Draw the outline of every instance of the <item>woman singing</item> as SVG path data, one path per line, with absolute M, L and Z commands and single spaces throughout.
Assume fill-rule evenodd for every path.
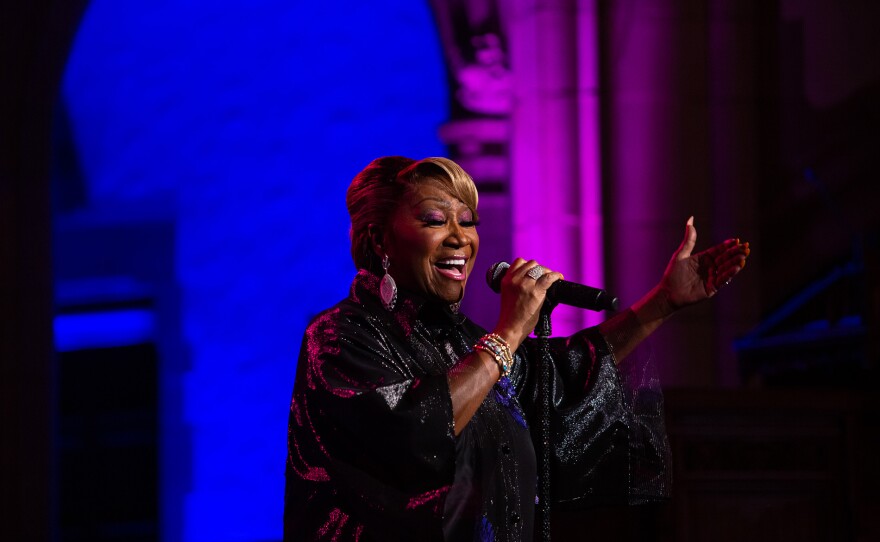
M 538 478 L 535 455 L 536 369 L 538 355 L 532 333 L 549 286 L 563 276 L 531 259 L 516 258 L 502 279 L 499 320 L 490 334 L 458 312 L 479 250 L 477 189 L 469 175 L 447 158 L 377 158 L 355 177 L 346 194 L 351 223 L 351 254 L 358 270 L 348 297 L 317 316 L 305 330 L 290 410 L 284 522 L 284 540 L 389 541 L 393 540 L 528 541 L 533 539 Z M 553 501 L 573 505 L 605 503 L 639 504 L 668 496 L 667 447 L 659 390 L 642 381 L 628 385 L 619 365 L 635 346 L 680 308 L 711 297 L 743 268 L 750 249 L 735 239 L 692 255 L 697 233 L 689 219 L 683 243 L 673 255 L 658 285 L 631 307 L 599 325 L 550 342 L 552 362 L 551 441 Z

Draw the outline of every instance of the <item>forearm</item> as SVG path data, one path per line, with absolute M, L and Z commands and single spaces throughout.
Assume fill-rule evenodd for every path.
M 459 434 L 471 419 L 483 400 L 500 377 L 500 368 L 490 354 L 480 350 L 474 350 L 451 369 L 447 376 L 452 403 L 455 435 Z
M 673 310 L 664 291 L 658 285 L 629 308 L 613 316 L 598 326 L 600 331 L 614 353 L 615 362 L 619 363 L 635 349 L 641 342 L 655 331 L 666 320 L 671 316 Z

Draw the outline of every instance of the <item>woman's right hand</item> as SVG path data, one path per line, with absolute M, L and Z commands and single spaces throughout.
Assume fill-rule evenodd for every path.
M 507 342 L 511 352 L 515 351 L 532 331 L 537 323 L 547 290 L 553 282 L 562 278 L 561 274 L 542 268 L 533 260 L 528 261 L 518 258 L 507 269 L 501 283 L 501 312 L 494 332 Z M 492 387 L 502 375 L 501 363 L 495 355 L 475 347 L 473 352 L 465 357 L 448 372 L 448 378 L 453 409 L 454 431 L 457 436 L 468 423 Z
M 512 350 L 518 348 L 534 329 L 539 317 L 548 288 L 557 280 L 563 279 L 563 275 L 541 266 L 545 273 L 541 274 L 532 270 L 540 265 L 534 260 L 526 260 L 518 258 L 511 263 L 501 282 L 501 307 L 498 324 L 493 331 L 508 341 Z M 540 274 L 537 279 L 532 277 Z

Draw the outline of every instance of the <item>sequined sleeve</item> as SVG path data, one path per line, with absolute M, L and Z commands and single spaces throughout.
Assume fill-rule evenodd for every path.
M 290 414 L 288 446 L 287 491 L 284 529 L 317 530 L 328 522 L 345 531 L 356 529 L 377 532 L 398 528 L 402 530 L 426 528 L 437 519 L 442 508 L 444 495 L 453 478 L 455 446 L 451 423 L 452 407 L 445 375 L 428 376 L 414 372 L 406 356 L 387 339 L 387 330 L 373 325 L 367 316 L 352 317 L 337 307 L 320 316 L 309 327 L 303 340 Z
M 552 338 L 550 344 L 553 368 L 551 385 L 552 493 L 556 502 L 564 505 L 585 506 L 604 504 L 639 504 L 663 499 L 669 496 L 669 448 L 664 423 L 662 394 L 652 365 L 633 356 L 618 367 L 602 335 L 593 327 L 566 338 Z M 538 424 L 536 368 L 539 355 L 536 339 L 529 339 L 517 353 L 523 363 L 515 381 L 522 402 L 533 424 Z

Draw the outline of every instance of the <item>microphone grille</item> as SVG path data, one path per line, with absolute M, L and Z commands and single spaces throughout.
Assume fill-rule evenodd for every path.
M 505 273 L 510 266 L 507 262 L 501 261 L 502 262 L 497 262 L 491 266 L 487 272 L 487 277 L 486 275 L 487 282 L 491 289 L 497 293 L 500 292 L 500 283 Z

